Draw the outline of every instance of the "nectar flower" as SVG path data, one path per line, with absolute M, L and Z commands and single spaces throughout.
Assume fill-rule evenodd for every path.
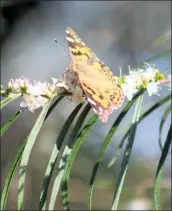
M 145 64 L 145 69 L 143 69 L 131 70 L 129 66 L 129 75 L 121 77 L 124 78 L 118 81 L 120 81 L 120 85 L 122 89 L 125 96 L 130 100 L 132 100 L 132 96 L 140 89 L 142 88 L 146 88 L 148 92 L 148 95 L 151 96 L 158 93 L 160 81 L 163 79 L 164 79 L 164 75 L 160 73 L 158 69 L 156 69 L 152 64 L 152 66 L 146 63 Z
M 41 106 L 45 106 L 43 105 L 49 100 L 46 98 L 41 96 L 37 96 L 24 94 L 23 97 L 24 101 L 20 103 L 21 108 L 22 107 L 27 107 L 28 105 L 28 109 L 32 112 L 34 112 L 34 110 L 41 107 Z
M 124 83 L 122 85 L 121 83 L 121 88 L 123 92 L 123 93 L 128 99 L 129 100 L 131 101 L 133 96 L 133 94 L 137 92 L 137 89 L 133 86 L 131 85 L 130 87 L 130 84 Z
M 7 86 L 7 89 L 10 90 L 18 92 L 23 92 L 21 93 L 25 92 L 24 93 L 26 92 L 29 85 L 29 80 L 25 78 L 22 76 L 21 78 L 13 80 L 13 79 L 10 80 Z
M 151 96 L 154 94 L 157 94 L 158 96 L 158 92 L 159 86 L 158 88 L 159 83 L 151 82 L 152 83 L 148 83 L 147 87 L 148 95 Z

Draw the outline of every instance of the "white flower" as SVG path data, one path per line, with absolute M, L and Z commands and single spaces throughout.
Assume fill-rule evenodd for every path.
M 121 88 L 123 92 L 123 93 L 128 99 L 129 100 L 131 101 L 133 96 L 133 94 L 137 92 L 137 88 L 136 90 L 135 86 L 129 85 L 131 84 L 123 83 L 121 86 Z
M 155 77 L 157 72 L 158 72 L 158 69 L 154 69 L 156 68 L 150 66 L 150 65 L 147 66 L 149 67 L 145 69 L 145 70 L 142 74 L 142 79 L 146 84 L 152 81 L 155 81 Z
M 56 78 L 51 78 L 53 82 L 53 84 L 56 84 L 58 81 L 58 79 Z
M 157 94 L 158 92 L 159 86 L 158 88 L 159 83 L 155 82 L 157 83 L 154 82 L 150 82 L 152 83 L 148 83 L 147 87 L 148 95 L 151 96 L 154 94 Z
M 30 84 L 28 88 L 27 93 L 35 96 L 45 94 L 47 90 L 47 87 L 46 82 L 43 83 L 39 81 L 38 82 L 34 82 L 34 85 Z
M 133 71 L 130 71 L 130 75 L 124 77 L 124 83 L 121 84 L 121 88 L 125 96 L 131 101 L 134 93 L 135 93 L 139 90 L 137 90 L 137 86 L 140 85 L 141 81 L 140 83 L 140 77 L 138 73 Z
M 41 96 L 37 96 L 25 94 L 23 96 L 24 101 L 20 103 L 21 108 L 22 107 L 27 107 L 28 105 L 28 109 L 32 112 L 34 112 L 34 110 L 41 107 L 41 106 L 43 107 L 48 100 L 47 98 Z
M 30 84 L 28 79 L 27 79 L 22 76 L 21 78 L 13 80 L 13 79 L 10 80 L 8 84 L 8 88 L 13 90 L 16 91 L 27 90 L 27 89 L 29 85 Z
M 50 98 L 53 97 L 55 90 L 56 87 L 55 84 L 53 84 L 46 82 L 43 83 L 39 81 L 38 82 L 34 82 L 34 85 L 30 84 L 28 87 L 27 92 L 28 94 L 36 96 L 40 95 L 44 95 Z
M 136 87 L 141 85 L 142 83 L 141 75 L 143 72 L 143 70 L 141 69 L 136 70 L 138 71 L 133 71 L 131 70 L 129 71 L 130 75 L 128 76 L 134 85 Z

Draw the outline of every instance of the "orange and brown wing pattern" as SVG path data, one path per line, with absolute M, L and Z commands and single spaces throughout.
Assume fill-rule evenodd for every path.
M 82 61 L 91 59 L 96 57 L 96 56 L 92 51 L 91 49 L 86 46 L 86 45 L 79 37 L 71 28 L 67 27 L 66 32 L 67 36 L 67 40 L 69 48 L 70 53 L 73 60 L 75 61 L 79 61 L 83 62 Z
M 124 100 L 124 96 L 121 89 L 117 85 L 114 78 L 112 71 L 103 63 L 98 59 L 95 53 L 88 47 L 86 45 L 72 29 L 68 27 L 66 30 L 68 44 L 70 53 L 71 54 L 72 62 L 70 67 L 72 71 L 76 72 L 81 85 L 84 91 L 88 101 L 90 103 L 94 110 L 102 121 L 105 122 L 107 121 L 109 115 L 112 113 L 113 109 L 119 108 L 122 104 Z

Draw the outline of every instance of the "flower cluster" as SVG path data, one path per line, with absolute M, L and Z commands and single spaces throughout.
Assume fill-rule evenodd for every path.
M 133 95 L 137 92 L 142 88 L 143 88 L 147 89 L 149 97 L 150 96 L 152 96 L 154 94 L 158 94 L 158 90 L 160 89 L 159 85 L 163 82 L 165 82 L 170 81 L 170 77 L 169 79 L 164 79 L 164 75 L 160 73 L 158 69 L 156 69 L 152 64 L 152 66 L 146 63 L 145 64 L 145 68 L 143 69 L 131 70 L 129 66 L 129 75 L 127 75 L 117 79 L 118 82 L 120 86 L 123 91 L 124 95 L 130 100 L 132 100 Z
M 76 75 L 71 72 L 71 71 L 67 70 L 62 76 L 60 79 L 52 78 L 52 83 L 46 82 L 34 81 L 34 83 L 29 82 L 29 80 L 23 77 L 16 79 L 15 80 L 11 79 L 8 84 L 6 90 L 3 89 L 3 86 L 1 86 L 1 95 L 5 97 L 9 97 L 15 95 L 15 94 L 19 94 L 23 97 L 23 101 L 20 104 L 21 107 L 28 107 L 28 108 L 32 113 L 36 109 L 41 107 L 50 99 L 58 95 L 68 95 L 73 92 L 75 88 L 76 89 L 75 93 L 72 98 L 72 100 L 77 101 L 79 97 L 81 98 L 81 90 L 77 83 L 75 85 L 76 79 Z
M 6 90 L 3 89 L 3 86 L 1 86 L 1 96 L 9 97 L 11 95 L 19 94 L 24 98 L 20 105 L 22 107 L 27 107 L 32 113 L 36 109 L 42 107 L 50 99 L 56 96 L 62 95 L 66 95 L 66 96 L 72 95 L 72 97 L 70 96 L 70 100 L 76 102 L 76 103 L 83 102 L 87 99 L 86 98 L 80 84 L 76 74 L 67 69 L 60 79 L 52 78 L 52 83 L 36 81 L 32 84 L 29 80 L 23 77 L 15 80 L 11 79 L 8 84 Z M 171 87 L 171 75 L 166 80 L 163 74 L 160 73 L 158 69 L 151 65 L 145 63 L 145 68 L 143 69 L 131 70 L 129 67 L 129 74 L 121 77 L 114 77 L 118 85 L 122 90 L 125 96 L 130 100 L 132 100 L 133 95 L 137 92 L 142 88 L 146 88 L 150 97 L 154 94 L 158 94 L 159 87 L 160 83 L 165 82 Z

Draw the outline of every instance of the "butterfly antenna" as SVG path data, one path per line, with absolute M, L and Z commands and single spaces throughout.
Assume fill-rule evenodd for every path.
M 66 54 L 66 53 L 58 42 L 56 38 L 55 40 L 55 43 L 58 44 L 58 45 L 64 54 L 64 55 L 70 59 L 69 55 Z

